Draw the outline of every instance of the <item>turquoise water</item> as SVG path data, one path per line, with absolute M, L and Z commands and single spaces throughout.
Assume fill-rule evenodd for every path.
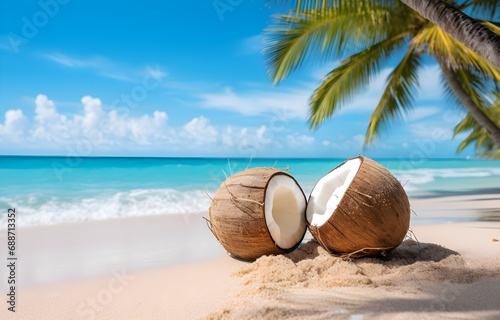
M 1 229 L 5 226 L 5 215 L 8 207 L 14 207 L 20 212 L 19 225 L 28 226 L 133 216 L 181 213 L 205 212 L 211 203 L 208 195 L 212 195 L 225 177 L 249 167 L 273 166 L 287 171 L 294 176 L 308 195 L 318 179 L 346 159 L 230 159 L 194 158 L 79 158 L 57 157 L 6 157 L 0 157 L 0 210 Z M 454 194 L 481 193 L 500 193 L 500 161 L 468 160 L 426 160 L 412 161 L 405 159 L 377 159 L 403 182 L 410 197 L 425 197 Z

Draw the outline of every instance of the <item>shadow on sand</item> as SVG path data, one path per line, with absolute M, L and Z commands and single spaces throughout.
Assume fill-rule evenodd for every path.
M 498 268 L 471 267 L 457 252 L 432 243 L 418 243 L 412 240 L 406 240 L 397 248 L 384 257 L 376 258 L 363 258 L 347 261 L 335 257 L 331 258 L 340 260 L 334 264 L 355 264 L 363 276 L 371 278 L 368 285 L 347 285 L 330 287 L 311 293 L 310 288 L 298 286 L 288 289 L 287 293 L 274 297 L 278 303 L 266 314 L 265 319 L 279 318 L 293 313 L 295 319 L 309 318 L 314 319 L 354 319 L 352 315 L 358 315 L 360 319 L 373 316 L 391 317 L 397 313 L 399 318 L 407 318 L 400 313 L 412 313 L 411 317 L 417 319 L 416 315 L 427 313 L 432 318 L 450 317 L 449 313 L 480 312 L 482 319 L 500 319 L 500 280 Z M 325 259 L 325 252 L 316 241 L 310 241 L 295 252 L 285 255 L 296 264 L 314 263 L 306 261 L 320 257 L 318 261 Z M 348 269 L 336 269 L 338 277 L 350 277 L 341 271 Z M 327 276 L 319 272 L 318 276 Z M 480 296 L 481 303 L 477 303 Z
M 390 264 L 399 265 L 407 265 L 422 261 L 431 261 L 438 262 L 452 255 L 459 255 L 459 253 L 450 249 L 431 243 L 421 243 L 411 240 L 406 240 L 398 247 L 390 252 L 385 256 L 360 258 L 356 259 L 357 262 L 365 262 Z M 312 240 L 304 244 L 294 251 L 284 255 L 295 263 L 305 260 L 314 259 L 319 256 L 321 252 L 325 253 L 326 252 L 319 244 L 316 240 Z

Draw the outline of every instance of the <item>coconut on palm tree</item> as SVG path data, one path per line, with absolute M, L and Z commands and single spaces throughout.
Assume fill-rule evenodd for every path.
M 493 141 L 500 146 L 500 129 L 484 110 L 481 88 L 491 88 L 500 82 L 500 70 L 482 57 L 407 6 L 400 1 L 337 0 L 333 1 L 298 1 L 295 10 L 289 14 L 276 17 L 272 24 L 266 31 L 265 56 L 271 78 L 277 83 L 283 80 L 308 59 L 341 60 L 339 65 L 327 74 L 310 98 L 309 124 L 314 129 L 369 85 L 371 79 L 378 74 L 387 62 L 398 60 L 386 81 L 386 85 L 379 102 L 373 111 L 365 137 L 365 144 L 373 142 L 382 129 L 389 121 L 402 115 L 412 109 L 416 89 L 419 83 L 418 73 L 426 56 L 436 59 L 443 73 L 445 88 L 456 96 L 474 119 L 486 130 Z M 446 1 L 460 10 L 467 10 L 476 14 L 477 21 L 496 34 L 500 34 L 500 24 L 492 19 L 497 9 L 495 1 L 470 1 Z

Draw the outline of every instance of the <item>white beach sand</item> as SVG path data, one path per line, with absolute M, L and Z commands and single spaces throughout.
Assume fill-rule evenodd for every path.
M 415 228 L 415 232 L 422 238 L 420 243 L 410 240 L 405 241 L 400 247 L 383 259 L 369 258 L 347 261 L 333 257 L 315 243 L 311 242 L 287 255 L 260 258 L 255 262 L 239 270 L 236 275 L 244 283 L 238 295 L 223 308 L 210 316 L 215 319 L 307 319 L 411 319 L 432 318 L 495 319 L 500 317 L 500 244 L 491 241 L 500 234 L 500 223 L 463 223 L 421 227 Z M 426 241 L 440 242 L 445 236 L 452 250 Z M 458 252 L 472 252 L 476 252 L 462 255 Z M 463 242 L 470 237 L 475 240 Z
M 6 304 L 0 311 L 0 319 L 197 319 L 201 318 L 228 319 L 329 319 L 333 317 L 340 319 L 500 319 L 500 241 L 500 225 L 498 221 L 499 195 L 467 196 L 411 200 L 412 206 L 419 216 L 412 217 L 412 229 L 420 243 L 408 241 L 384 259 L 364 259 L 348 262 L 330 256 L 313 242 L 285 256 L 264 257 L 253 263 L 242 262 L 228 257 L 206 227 L 201 215 L 144 217 L 30 228 L 19 230 L 19 263 L 16 314 L 8 312 Z M 460 222 L 426 224 L 438 213 Z M 1 288 L 5 292 L 6 284 L 2 283 Z M 4 268 L 1 275 L 5 278 Z

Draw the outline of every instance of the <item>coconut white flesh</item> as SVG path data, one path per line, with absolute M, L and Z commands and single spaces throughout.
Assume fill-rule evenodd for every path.
M 281 249 L 290 249 L 302 240 L 306 227 L 305 217 L 306 201 L 302 191 L 295 181 L 291 178 L 285 175 L 275 175 L 269 182 L 266 192 L 265 199 L 265 218 L 268 229 L 273 240 Z
M 362 162 L 359 158 L 348 160 L 348 161 L 319 180 L 311 193 L 306 212 L 308 223 L 314 226 L 321 226 L 328 220 L 337 208 L 346 191 L 356 175 Z

